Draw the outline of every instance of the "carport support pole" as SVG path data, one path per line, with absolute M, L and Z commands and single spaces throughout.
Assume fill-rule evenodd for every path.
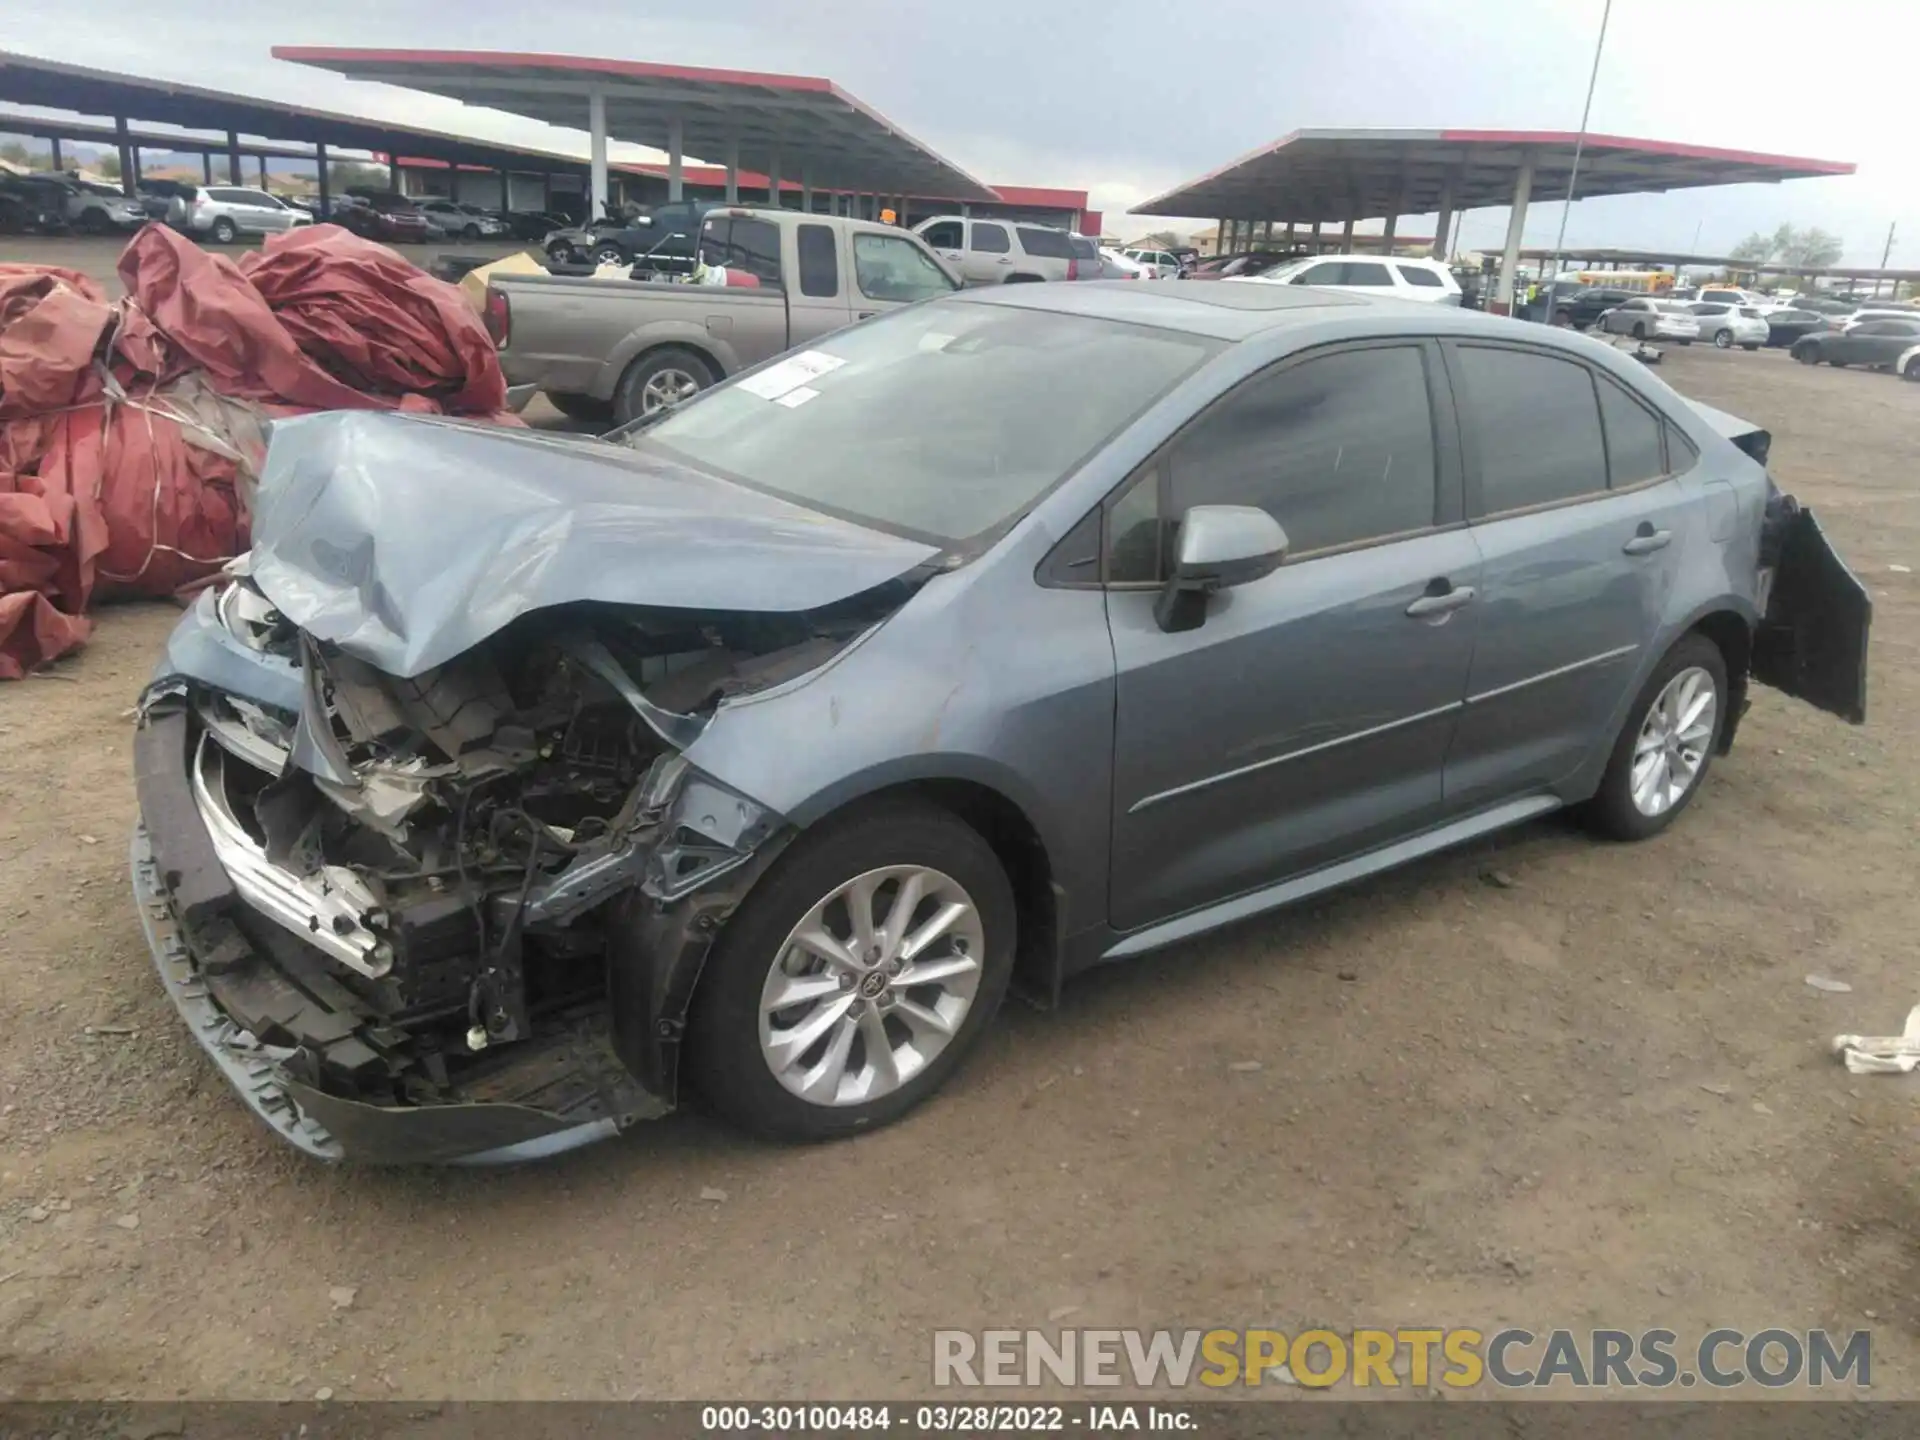
M 267 157 L 262 154 L 257 157 L 258 165 L 259 188 L 265 190 L 268 185 L 268 174 Z
M 801 200 L 800 209 L 806 213 L 813 213 L 813 195 L 811 179 L 811 165 L 803 162 L 801 173 Z
M 1533 155 L 1528 151 L 1523 157 L 1516 180 L 1501 268 L 1496 293 L 1496 313 L 1511 314 L 1520 249 L 1531 191 L 1533 172 Z
M 327 148 L 324 143 L 315 143 L 315 159 L 317 175 L 317 190 L 320 208 L 320 218 L 326 219 L 330 196 L 329 167 Z M 211 181 L 211 162 L 208 158 L 208 180 Z
M 136 194 L 137 174 L 137 163 L 134 157 L 134 149 L 130 141 L 127 122 L 124 116 L 115 116 L 115 130 L 120 169 L 120 177 L 123 193 L 132 198 Z
M 1317 220 L 1312 223 L 1311 238 L 1312 249 L 1314 254 L 1322 253 L 1321 236 L 1321 222 Z
M 683 199 L 684 181 L 683 124 L 681 118 L 676 116 L 669 120 L 668 131 L 668 202 L 676 202 Z M 600 164 L 604 167 L 604 133 L 600 142 Z M 604 109 L 601 117 L 604 124 Z
M 210 186 L 213 182 L 212 151 L 203 151 L 203 182 Z M 56 152 L 56 169 L 58 164 Z M 324 195 L 324 179 L 322 185 Z
M 1342 244 L 1344 253 L 1353 253 L 1354 237 L 1354 229 L 1355 221 L 1350 216 L 1345 222 L 1343 229 Z
M 770 208 L 782 208 L 781 193 L 782 181 L 780 159 L 776 151 L 770 158 L 767 180 L 767 203 Z
M 1390 213 L 1386 218 L 1384 227 L 1382 243 L 1382 253 L 1390 255 L 1393 251 L 1398 215 Z
M 739 199 L 738 174 L 739 168 L 739 146 L 737 138 L 727 140 L 724 159 L 725 169 L 725 184 L 724 199 L 728 205 L 737 204 Z
M 228 183 L 235 185 L 243 184 L 238 134 L 230 129 L 227 133 Z
M 1430 252 L 1431 258 L 1444 261 L 1449 253 L 1447 244 L 1449 228 L 1453 218 L 1454 181 L 1450 172 L 1443 180 L 1439 203 L 1434 244 Z
M 589 91 L 590 179 L 590 194 L 588 198 L 588 221 L 607 215 L 608 185 L 606 109 L 604 91 L 597 88 Z M 675 147 L 669 198 L 678 199 L 678 151 Z M 678 134 L 676 121 L 671 130 L 676 139 Z
M 497 172 L 499 187 L 499 208 L 504 213 L 511 212 L 510 174 L 506 168 L 502 167 Z
M 64 169 L 60 139 L 56 136 L 51 138 L 50 145 L 51 164 L 53 171 L 59 172 Z

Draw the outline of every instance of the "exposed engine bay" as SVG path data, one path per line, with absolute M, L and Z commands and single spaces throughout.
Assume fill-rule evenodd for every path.
M 673 1045 L 700 964 L 721 922 L 787 838 L 786 821 L 693 768 L 682 755 L 725 702 L 813 672 L 899 605 L 912 586 L 891 584 L 808 614 L 742 614 L 581 605 L 523 614 L 473 649 L 408 680 L 394 677 L 296 628 L 242 575 L 201 605 L 227 638 L 299 678 L 297 710 L 177 674 L 157 679 L 142 699 L 143 728 L 183 762 L 191 798 L 239 904 L 196 904 L 165 861 L 198 970 L 222 1011 L 299 1084 L 301 1108 L 338 1127 L 330 1102 L 373 1107 L 497 1104 L 622 1123 L 672 1107 Z

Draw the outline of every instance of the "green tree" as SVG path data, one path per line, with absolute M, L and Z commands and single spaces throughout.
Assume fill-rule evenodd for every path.
M 105 177 L 111 179 L 119 179 L 121 174 L 121 163 L 117 154 L 107 153 L 95 158 L 92 168 Z
M 20 142 L 12 140 L 0 143 L 0 159 L 22 167 L 31 166 L 32 158 L 26 146 Z
M 1787 242 L 1780 247 L 1779 256 L 1782 262 L 1803 269 L 1816 269 L 1831 265 L 1839 259 L 1845 247 L 1842 238 L 1816 227 L 1810 227 L 1803 230 L 1788 231 Z
M 1170 229 L 1149 233 L 1138 243 L 1145 248 L 1168 249 L 1179 243 L 1176 235 Z
M 391 178 L 387 167 L 355 162 L 334 162 L 328 166 L 328 182 L 330 193 L 341 194 L 353 187 L 383 189 L 390 188 Z
M 1777 252 L 1777 238 L 1757 231 L 1750 234 L 1730 250 L 1729 254 L 1732 259 L 1752 264 L 1761 264 L 1772 260 Z

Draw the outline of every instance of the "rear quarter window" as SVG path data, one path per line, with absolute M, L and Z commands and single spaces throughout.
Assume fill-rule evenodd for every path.
M 1395 268 L 1403 280 L 1414 286 L 1429 288 L 1444 288 L 1444 283 L 1438 274 L 1423 268 L 1411 266 L 1397 265 Z

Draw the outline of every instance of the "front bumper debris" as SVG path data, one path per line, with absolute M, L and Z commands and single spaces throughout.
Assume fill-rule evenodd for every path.
M 521 1042 L 481 1054 L 424 1103 L 351 1097 L 340 1077 L 364 1083 L 366 1095 L 403 1076 L 411 1038 L 368 999 L 382 982 L 318 943 L 321 934 L 295 923 L 287 871 L 272 880 L 259 871 L 272 868 L 226 806 L 209 793 L 210 774 L 194 762 L 225 753 L 192 732 L 184 708 L 148 715 L 134 742 L 141 813 L 131 844 L 130 865 L 136 908 L 164 987 L 198 1042 L 251 1109 L 279 1136 L 315 1158 L 383 1163 L 495 1164 L 534 1159 L 588 1144 L 671 1109 L 671 1098 L 645 1089 L 623 1063 L 606 1012 L 559 1015 Z M 219 829 L 231 820 L 245 847 Z

